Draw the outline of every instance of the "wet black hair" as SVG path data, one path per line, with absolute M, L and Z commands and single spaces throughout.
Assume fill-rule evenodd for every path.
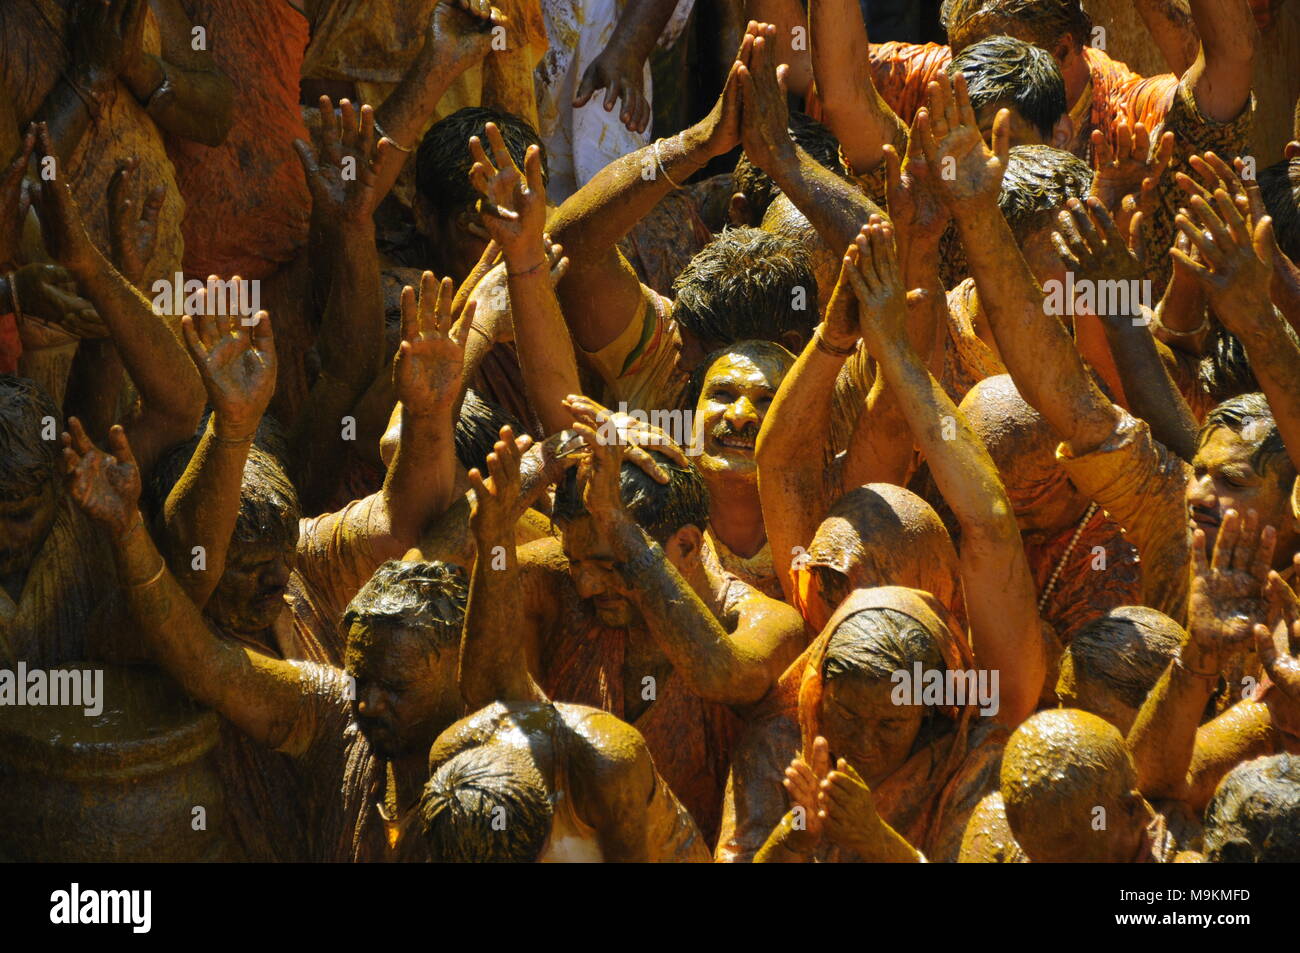
M 840 157 L 840 142 L 826 126 L 801 112 L 791 111 L 789 118 L 788 131 L 794 142 L 823 167 L 841 176 L 847 172 Z M 783 193 L 765 172 L 751 162 L 743 152 L 733 171 L 733 191 L 742 193 L 748 198 L 749 225 L 758 226 L 774 198 Z
M 1225 427 L 1247 440 L 1251 448 L 1251 463 L 1255 470 L 1262 475 L 1272 468 L 1281 484 L 1288 487 L 1297 475 L 1271 409 L 1263 392 L 1253 392 L 1234 397 L 1214 407 L 1207 416 L 1198 435 L 1198 447 L 1205 442 L 1216 428 Z M 1253 432 L 1248 435 L 1244 432 L 1249 424 Z
M 1012 148 L 999 195 L 999 206 L 1018 241 L 1024 242 L 1036 231 L 1055 223 L 1057 215 L 1070 198 L 1086 199 L 1091 188 L 1093 173 L 1088 164 L 1070 153 L 1045 145 L 1026 145 Z
M 771 341 L 759 340 L 744 340 L 715 350 L 707 355 L 692 372 L 685 392 L 683 406 L 688 409 L 694 409 L 697 405 L 703 390 L 705 379 L 710 369 L 720 358 L 730 355 L 742 355 L 757 361 L 775 362 L 783 365 L 787 372 L 794 363 L 797 357 L 782 345 Z
M 1178 624 L 1159 611 L 1141 606 L 1120 606 L 1093 620 L 1078 630 L 1065 653 L 1078 681 L 1104 682 L 1109 692 L 1129 708 L 1139 709 L 1179 648 Z
M 497 124 L 508 151 L 522 171 L 528 145 L 538 145 L 541 149 L 543 179 L 547 178 L 546 151 L 539 134 L 527 121 L 511 113 L 484 107 L 465 107 L 432 125 L 422 139 L 415 156 L 415 185 L 418 195 L 442 217 L 453 216 L 475 204 L 480 196 L 468 180 L 473 161 L 469 151 L 469 139 L 475 135 L 484 140 L 486 122 Z
M 801 345 L 807 342 L 817 321 L 817 286 L 808 252 L 798 243 L 755 228 L 730 228 L 698 252 L 675 280 L 673 318 L 703 342 L 716 347 L 747 339 L 778 340 L 787 332 L 797 332 Z
M 1276 163 L 1259 172 L 1258 181 L 1266 209 L 1273 222 L 1273 227 L 1280 249 L 1294 262 L 1300 263 L 1300 157 Z
M 659 484 L 633 463 L 624 462 L 620 474 L 621 499 L 634 521 L 657 542 L 662 544 L 684 526 L 695 525 L 702 531 L 708 527 L 709 503 L 708 491 L 698 471 L 692 466 L 678 466 L 657 451 L 649 450 L 650 455 L 670 475 L 668 484 Z M 577 482 L 577 468 L 570 468 L 563 480 L 557 485 L 552 517 L 558 522 L 565 523 L 586 514 Z
M 521 751 L 507 745 L 485 744 L 460 751 L 437 768 L 424 787 L 418 811 L 424 836 L 433 862 L 482 863 L 525 863 L 537 860 L 549 836 L 553 819 L 553 805 L 544 781 L 534 762 Z
M 863 675 L 870 678 L 888 678 L 900 670 L 911 672 L 915 663 L 919 661 L 926 670 L 946 671 L 946 667 L 939 644 L 934 635 L 907 614 L 887 608 L 874 608 L 855 613 L 842 621 L 830 637 L 822 665 L 822 678 L 827 681 L 847 675 Z
M 1204 842 L 1206 859 L 1211 862 L 1295 863 L 1300 860 L 1300 758 L 1287 752 L 1258 758 L 1238 765 L 1221 780 L 1206 811 Z
M 299 497 L 280 455 L 284 448 L 282 434 L 272 418 L 264 417 L 249 451 L 242 476 L 239 511 L 231 538 L 231 543 L 261 543 L 286 544 L 295 542 L 302 513 Z M 155 530 L 160 529 L 167 498 L 184 473 L 197 448 L 206 426 L 206 414 L 196 434 L 189 440 L 172 448 L 162 456 L 149 476 L 148 497 Z
M 52 398 L 35 381 L 14 375 L 0 374 L 0 499 L 16 501 L 28 499 L 58 477 L 61 450 L 62 414 Z M 53 439 L 44 439 L 46 417 L 54 421 Z
M 455 452 L 459 465 L 465 470 L 476 468 L 487 474 L 486 457 L 492 452 L 502 427 L 509 425 L 517 437 L 523 435 L 527 429 L 515 416 L 491 401 L 485 399 L 472 389 L 467 388 L 454 431 Z
M 358 620 L 369 626 L 379 624 L 398 627 L 418 632 L 438 656 L 447 649 L 459 646 L 468 596 L 468 580 L 462 567 L 438 561 L 427 562 L 389 560 L 381 565 L 346 607 L 342 622 L 345 632 Z
M 1041 48 L 1008 36 L 995 34 L 967 47 L 947 66 L 950 77 L 960 71 L 965 77 L 972 107 L 977 110 L 993 105 L 1014 109 L 1047 139 L 1051 138 L 1056 124 L 1068 108 L 1064 81 L 1060 69 L 1053 56 Z
M 1031 34 L 1036 44 L 1048 49 L 1067 33 L 1081 46 L 1090 43 L 1093 26 L 1091 18 L 1078 0 L 944 0 L 940 13 L 940 22 L 952 45 L 955 34 L 961 34 L 964 27 L 983 25 L 1001 32 L 1011 23 L 1023 24 Z

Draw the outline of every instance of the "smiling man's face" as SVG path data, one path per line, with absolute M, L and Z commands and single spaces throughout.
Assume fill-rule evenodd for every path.
M 788 368 L 777 361 L 735 353 L 720 356 L 707 371 L 696 409 L 697 438 L 704 451 L 696 463 L 706 479 L 715 474 L 731 474 L 756 479 L 755 446 L 760 426 Z

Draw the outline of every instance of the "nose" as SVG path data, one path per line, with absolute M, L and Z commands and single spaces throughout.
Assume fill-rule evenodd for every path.
M 375 717 L 386 712 L 387 708 L 382 692 L 374 685 L 358 686 L 358 711 L 362 716 Z
M 1189 482 L 1186 497 L 1188 504 L 1206 509 L 1216 509 L 1219 503 L 1214 486 L 1213 479 L 1208 473 Z
M 599 573 L 587 568 L 575 568 L 572 575 L 576 590 L 581 598 L 590 599 L 603 594 L 607 590 L 604 581 Z
M 759 417 L 757 409 L 747 396 L 742 395 L 738 399 L 728 406 L 724 414 L 724 418 L 734 431 L 741 431 L 751 423 L 756 425 L 759 421 Z
M 268 564 L 261 577 L 261 581 L 264 586 L 286 586 L 289 581 L 291 571 L 287 559 L 277 558 Z

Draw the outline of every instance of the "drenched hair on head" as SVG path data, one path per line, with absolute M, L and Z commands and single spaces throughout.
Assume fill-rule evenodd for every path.
M 480 196 L 470 183 L 469 174 L 473 161 L 469 149 L 469 139 L 477 135 L 486 145 L 484 126 L 491 121 L 498 126 L 507 149 L 518 167 L 522 170 L 528 146 L 537 144 L 540 148 L 543 179 L 548 177 L 545 147 L 538 133 L 527 121 L 511 113 L 484 107 L 465 107 L 435 123 L 424 135 L 415 155 L 415 185 L 417 193 L 442 217 L 450 217 L 474 205 Z
M 749 358 L 756 363 L 777 363 L 786 373 L 793 365 L 797 357 L 781 344 L 764 340 L 745 340 L 717 349 L 706 356 L 692 372 L 685 392 L 684 407 L 691 410 L 697 406 L 703 391 L 704 383 L 709 371 L 718 360 L 727 356 L 737 355 Z
M 1235 397 L 1214 407 L 1207 416 L 1198 435 L 1198 448 L 1208 439 L 1216 428 L 1225 427 L 1238 435 L 1251 449 L 1251 463 L 1255 470 L 1263 476 L 1271 467 L 1275 471 L 1279 484 L 1288 487 L 1296 478 L 1297 474 L 1288 454 L 1272 411 L 1263 392 L 1254 392 Z
M 956 53 L 958 43 L 968 39 L 976 31 L 983 35 L 1005 32 L 1012 25 L 1022 26 L 1030 33 L 1035 44 L 1050 50 L 1067 32 L 1078 45 L 1086 45 L 1091 39 L 1093 24 L 1091 18 L 1078 0 L 944 0 L 940 13 L 940 21 Z
M 651 456 L 670 476 L 667 485 L 658 483 L 636 465 L 625 461 L 620 470 L 620 496 L 632 519 L 657 542 L 662 544 L 684 526 L 694 525 L 702 531 L 708 527 L 709 495 L 702 477 L 693 466 L 679 466 L 657 451 L 648 450 Z M 554 521 L 563 524 L 588 514 L 578 484 L 578 468 L 572 467 L 557 486 L 552 513 Z
M 847 172 L 840 157 L 840 142 L 826 126 L 799 111 L 791 111 L 788 130 L 792 140 L 820 165 L 843 177 Z M 780 188 L 742 152 L 733 172 L 733 191 L 743 193 L 747 199 L 751 223 L 757 225 L 776 196 L 782 194 Z
M 965 77 L 972 108 L 977 111 L 988 106 L 1003 106 L 1013 109 L 1033 125 L 1045 138 L 1051 139 L 1056 123 L 1067 110 L 1065 83 L 1058 65 L 1052 55 L 1041 48 L 1006 35 L 996 35 L 984 39 L 967 47 L 949 63 L 948 72 L 951 77 L 960 71 Z
M 1022 243 L 1042 228 L 1055 224 L 1057 214 L 1071 198 L 1086 199 L 1091 188 L 1093 173 L 1087 163 L 1068 152 L 1045 145 L 1025 145 L 1012 148 L 998 199 L 999 206 L 1017 240 Z
M 898 670 L 911 671 L 915 663 L 920 662 L 925 670 L 947 671 L 939 643 L 935 636 L 911 616 L 893 609 L 875 608 L 857 612 L 844 619 L 830 636 L 822 665 L 822 677 L 827 682 L 839 677 L 856 675 L 874 679 L 888 679 Z
M 549 836 L 553 817 L 553 806 L 546 785 L 535 763 L 521 750 L 504 744 L 484 744 L 461 751 L 438 767 L 424 787 L 418 810 L 424 836 L 433 862 L 476 863 L 525 863 L 537 860 Z
M 1046 709 L 1031 715 L 1013 733 L 1004 751 L 1000 775 L 1000 789 L 1010 818 L 1019 810 L 1032 806 L 1037 816 L 1053 814 L 1073 816 L 1081 801 L 1097 795 L 1123 792 L 1117 789 L 1131 787 L 1136 778 L 1133 763 L 1119 730 L 1099 716 L 1076 709 Z M 1076 823 L 1083 823 L 1088 818 L 1074 817 Z
M 14 375 L 0 374 L 0 499 L 14 501 L 25 500 L 58 478 L 61 447 L 60 439 L 46 440 L 42 438 L 45 418 L 53 418 L 57 433 L 62 431 L 62 416 L 53 399 L 35 381 Z
M 1220 782 L 1206 811 L 1204 842 L 1206 858 L 1209 862 L 1292 863 L 1300 861 L 1300 757 L 1287 752 L 1258 758 L 1237 765 Z
M 1139 709 L 1180 646 L 1180 628 L 1176 622 L 1157 610 L 1141 606 L 1121 606 L 1086 624 L 1074 635 L 1062 658 L 1062 672 L 1069 668 L 1078 686 L 1093 685 L 1103 685 L 1107 693 L 1131 709 Z
M 438 656 L 446 649 L 459 646 L 468 596 L 468 583 L 464 570 L 458 566 L 438 561 L 429 562 L 389 560 L 380 566 L 348 605 L 343 617 L 343 630 L 348 631 L 356 621 L 368 626 L 385 625 L 418 632 Z
M 809 253 L 799 244 L 756 228 L 730 228 L 696 254 L 674 281 L 673 319 L 702 341 L 716 347 L 747 339 L 778 340 L 788 332 L 797 332 L 801 344 L 807 341 L 817 320 L 817 286 Z M 797 289 L 802 289 L 803 309 L 795 308 Z
M 1262 170 L 1258 175 L 1260 190 L 1280 248 L 1293 262 L 1300 262 L 1300 157 L 1276 163 Z
M 472 389 L 467 389 L 455 427 L 454 438 L 456 459 L 463 470 L 477 468 L 487 474 L 486 458 L 493 450 L 502 426 L 510 426 L 516 437 L 523 435 L 527 429 L 514 415 L 492 402 L 485 399 Z
M 239 509 L 231 539 L 231 543 L 293 544 L 297 539 L 298 523 L 302 515 L 297 491 L 276 452 L 282 442 L 278 426 L 265 416 L 248 453 L 242 477 Z M 166 500 L 183 475 L 197 448 L 206 426 L 206 414 L 195 436 L 167 452 L 155 466 L 150 476 L 148 492 L 155 528 L 160 529 Z
M 1249 357 L 1242 342 L 1215 318 L 1210 322 L 1210 330 L 1197 365 L 1198 386 L 1213 400 L 1219 402 L 1258 390 L 1259 384 L 1252 369 Z

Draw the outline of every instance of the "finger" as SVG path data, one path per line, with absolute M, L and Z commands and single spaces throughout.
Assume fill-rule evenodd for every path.
M 413 341 L 418 333 L 419 325 L 415 290 L 412 286 L 407 285 L 402 288 L 400 299 L 400 336 L 403 341 Z
M 1249 573 L 1259 581 L 1262 587 L 1267 581 L 1272 564 L 1273 556 L 1276 547 L 1277 533 L 1275 527 L 1266 524 L 1259 535 L 1259 542 L 1255 549 L 1253 562 L 1248 568 Z
M 1175 225 L 1187 238 L 1192 246 L 1197 250 L 1205 262 L 1217 271 L 1225 269 L 1226 261 L 1223 251 L 1215 242 L 1212 236 L 1202 229 L 1187 215 L 1179 214 L 1175 219 Z
M 417 324 L 415 341 L 424 334 L 431 333 L 437 326 L 437 301 L 439 294 L 440 284 L 432 272 L 425 270 L 421 276 L 420 292 L 417 301 Z
M 194 326 L 194 317 L 189 315 L 182 315 L 181 320 L 182 333 L 187 347 L 195 364 L 202 368 L 206 360 L 208 351 Z
M 496 124 L 490 122 L 485 125 L 485 131 L 494 160 L 498 168 L 503 170 L 508 169 L 518 171 L 517 167 L 505 143 L 502 135 Z
M 133 466 L 137 465 L 123 426 L 114 424 L 109 431 L 107 441 L 108 450 L 119 463 Z
M 1008 162 L 1011 145 L 1011 110 L 1003 108 L 998 112 L 994 119 L 992 143 L 993 151 L 1005 169 Z
M 72 448 L 83 457 L 95 448 L 83 427 L 78 417 L 68 417 L 68 431 L 70 435 Z
M 1231 569 L 1244 572 L 1250 569 L 1259 542 L 1258 523 L 1258 514 L 1256 510 L 1248 509 L 1242 520 L 1241 529 L 1238 542 L 1232 554 Z
M 1205 532 L 1199 528 L 1194 530 L 1192 550 L 1193 573 L 1195 577 L 1206 577 L 1209 571 L 1209 562 L 1206 550 L 1207 540 Z
M 1121 119 L 1117 127 L 1116 134 L 1117 143 L 1116 152 L 1117 159 L 1126 159 L 1132 156 L 1133 150 L 1133 140 L 1130 128 L 1126 120 Z
M 451 331 L 452 317 L 451 305 L 454 298 L 454 283 L 450 277 L 444 277 L 439 284 L 435 305 L 435 325 L 438 335 L 449 336 Z
M 595 92 L 600 88 L 596 74 L 597 69 L 595 61 L 586 68 L 572 103 L 574 108 L 585 106 Z
M 1240 536 L 1241 524 L 1241 517 L 1235 509 L 1230 509 L 1225 512 L 1223 520 L 1217 535 L 1214 551 L 1211 562 L 1212 570 L 1216 572 L 1226 572 L 1231 565 L 1234 553 Z
M 252 346 L 264 359 L 273 360 L 275 352 L 274 347 L 274 334 L 270 315 L 266 310 L 260 310 L 254 316 L 254 323 L 251 327 Z
M 1090 136 L 1094 159 L 1094 168 L 1099 170 L 1112 163 L 1112 152 L 1107 137 L 1098 129 L 1094 129 Z
M 1070 272 L 1081 273 L 1085 270 L 1078 252 L 1068 244 L 1060 232 L 1054 230 L 1051 235 L 1056 252 Z
M 536 196 L 545 196 L 545 187 L 540 148 L 534 144 L 529 146 L 525 154 L 524 167 L 525 179 L 529 194 Z
M 1245 219 L 1241 214 L 1235 203 L 1226 191 L 1222 189 L 1217 189 L 1212 196 L 1214 205 L 1226 227 L 1233 243 L 1238 246 L 1250 244 L 1251 236 Z
M 626 459 L 635 465 L 658 483 L 666 486 L 670 481 L 669 474 L 661 467 L 646 450 L 638 446 L 631 446 L 626 453 Z

